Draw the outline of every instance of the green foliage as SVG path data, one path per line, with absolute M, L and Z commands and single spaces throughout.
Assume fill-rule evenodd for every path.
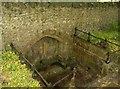
M 119 26 L 115 23 L 113 24 L 109 27 L 110 28 L 104 29 L 101 31 L 96 31 L 92 32 L 92 34 L 98 37 L 109 40 L 110 41 L 117 44 L 120 44 L 119 41 L 120 41 L 119 37 L 119 33 L 118 30 L 120 27 L 120 26 Z M 109 44 L 108 49 L 112 51 L 118 50 L 118 46 L 112 45 L 114 44 Z M 97 38 L 94 42 L 98 42 Z
M 100 31 L 95 31 L 91 32 L 91 34 L 97 37 L 109 40 L 110 41 L 117 44 L 120 44 L 120 40 L 119 33 L 118 29 L 120 29 L 120 25 L 119 27 L 118 24 L 114 23 L 108 28 L 104 29 Z M 118 50 L 118 47 L 114 45 L 110 44 L 109 43 L 107 48 L 112 51 Z M 97 39 L 93 37 L 91 37 L 91 42 L 95 44 L 95 43 L 100 42 L 102 41 L 99 39 Z M 86 40 L 87 40 L 88 36 L 86 35 L 82 35 L 81 37 Z
M 25 64 L 21 64 L 19 58 L 14 52 L 10 51 L 5 51 L 5 49 L 2 53 L 2 63 L 1 61 L 2 65 L 2 79 L 3 81 L 2 86 L 5 87 L 40 87 L 40 85 L 38 81 L 33 79 L 32 76 L 32 74 L 30 70 L 26 68 L 26 65 Z
M 117 24 L 113 24 L 113 25 L 106 29 L 104 29 L 101 31 L 95 31 L 91 33 L 94 35 L 100 37 L 104 39 L 106 38 L 107 39 L 112 42 L 117 43 L 118 43 L 118 39 L 119 41 L 118 37 L 119 33 L 118 35 L 118 30 L 119 26 Z
M 11 51 L 9 51 L 3 50 L 2 53 L 2 60 L 18 60 L 20 58 L 16 55 L 15 54 L 15 53 Z

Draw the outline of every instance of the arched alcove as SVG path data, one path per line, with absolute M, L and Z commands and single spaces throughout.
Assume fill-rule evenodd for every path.
M 59 55 L 61 55 L 62 50 L 64 49 L 63 44 L 61 41 L 62 40 L 59 40 L 53 37 L 49 36 L 45 36 L 41 38 L 40 37 L 40 41 L 39 39 L 35 44 L 32 45 L 30 49 L 26 52 L 25 57 L 26 55 L 27 59 L 29 59 L 31 63 L 36 64 L 36 63 L 41 61 L 42 60 L 50 60 L 56 56 Z

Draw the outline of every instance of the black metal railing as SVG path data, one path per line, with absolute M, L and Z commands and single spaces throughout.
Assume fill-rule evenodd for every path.
M 120 46 L 120 45 L 112 42 L 108 40 L 105 38 L 105 39 L 98 37 L 94 35 L 89 32 L 87 32 L 80 30 L 76 27 L 75 28 L 74 37 L 78 37 L 85 40 L 85 41 L 90 43 L 98 47 L 105 48 L 103 49 L 107 48 L 108 43 L 109 45 L 113 45 L 117 47 L 118 49 L 114 51 L 110 52 L 112 51 L 108 51 L 106 54 L 106 63 L 109 63 L 110 59 L 110 57 L 113 53 L 120 52 L 120 48 L 119 50 Z M 92 42 L 92 39 L 97 39 L 103 42 L 102 43 L 102 44 L 98 46 L 97 44 Z M 78 35 L 81 33 L 87 37 L 86 39 L 81 37 L 81 36 Z
M 119 47 L 120 47 L 120 45 L 112 42 L 106 39 L 107 38 L 104 39 L 91 34 L 90 32 L 87 32 L 77 29 L 77 27 L 75 27 L 75 31 L 74 36 L 79 36 L 77 34 L 80 32 L 88 36 L 87 41 L 90 42 L 91 42 L 91 37 L 104 41 L 113 45 L 115 45 Z

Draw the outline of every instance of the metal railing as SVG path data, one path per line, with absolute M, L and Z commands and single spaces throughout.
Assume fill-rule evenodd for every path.
M 31 62 L 30 64 L 30 61 L 21 53 L 16 49 L 12 43 L 10 45 L 13 51 L 21 57 L 21 59 L 27 62 L 38 75 L 41 79 L 47 88 L 48 87 L 54 87 L 70 76 L 72 73 L 74 76 L 75 71 L 74 73 L 74 70 L 70 70 L 72 71 L 69 73 L 64 77 L 53 84 L 47 82 L 46 80 L 41 74 L 35 67 Z M 117 44 L 109 41 L 105 39 L 97 37 L 93 35 L 89 32 L 85 32 L 77 29 L 76 27 L 75 30 L 74 36 L 79 36 L 77 34 L 79 33 L 77 32 L 82 32 L 82 33 L 87 35 L 87 40 L 86 41 L 91 43 L 91 37 L 93 37 L 97 39 L 103 40 L 104 42 L 108 42 L 109 43 L 117 46 L 120 47 L 120 45 Z M 106 63 L 109 63 L 110 59 L 110 55 L 117 52 L 120 52 L 120 49 L 112 52 L 107 51 L 109 52 L 106 53 L 107 58 L 106 61 Z
M 104 39 L 91 34 L 90 32 L 87 32 L 80 30 L 76 27 L 75 28 L 74 37 L 78 37 L 86 41 L 87 42 L 88 42 L 96 46 L 96 47 L 100 47 L 101 46 L 99 46 L 94 43 L 92 43 L 92 38 L 98 39 L 99 40 L 103 42 L 103 46 L 102 44 L 101 47 L 102 48 L 106 49 L 108 47 L 106 45 L 108 44 L 118 46 L 116 47 L 120 48 L 120 45 L 112 42 L 106 39 L 107 38 Z M 106 53 L 106 61 L 104 62 L 109 63 L 110 61 L 110 57 L 113 53 L 120 52 L 120 49 L 114 51 L 113 52 L 109 51 Z M 87 35 L 87 39 L 83 39 L 83 38 L 79 36 L 79 33 L 82 33 L 83 35 Z
M 91 42 L 91 38 L 90 40 L 91 37 L 104 41 L 113 45 L 115 45 L 119 47 L 120 47 L 120 45 L 112 42 L 106 39 L 101 38 L 91 34 L 90 32 L 87 32 L 77 29 L 77 27 L 75 27 L 75 31 L 74 36 L 77 36 L 77 33 L 80 32 L 87 35 L 88 37 L 87 41 L 90 42 Z
M 52 85 L 51 84 L 47 82 L 44 78 L 38 71 L 34 66 L 31 62 L 30 64 L 30 61 L 21 53 L 16 49 L 12 43 L 10 45 L 13 51 L 17 54 L 23 59 L 20 60 L 25 60 L 32 68 L 39 76 L 42 80 L 46 87 L 47 85 L 48 87 Z
M 54 87 L 60 83 L 67 78 L 72 74 L 75 74 L 76 73 L 74 69 L 70 71 L 72 72 L 69 73 L 64 77 L 53 84 L 47 82 L 46 80 L 41 74 L 35 67 L 31 62 L 30 64 L 30 61 L 21 53 L 16 49 L 12 43 L 10 45 L 12 49 L 15 53 L 21 57 L 20 60 L 24 60 L 32 67 L 33 71 L 35 71 L 39 76 L 43 82 L 46 87 Z

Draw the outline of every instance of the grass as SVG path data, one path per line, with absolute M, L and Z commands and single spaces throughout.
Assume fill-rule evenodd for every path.
M 93 31 L 92 34 L 98 37 L 100 37 L 104 39 L 106 38 L 108 40 L 115 43 L 119 44 L 120 39 L 118 39 L 119 34 L 118 31 L 119 26 L 116 24 L 112 24 L 112 26 L 108 27 L 110 28 L 104 29 L 101 31 Z
M 0 76 L 2 81 L 2 87 L 40 87 L 40 85 L 38 81 L 32 78 L 32 72 L 28 69 L 27 69 L 25 64 L 21 64 L 19 58 L 14 52 L 10 51 L 4 51 L 6 50 L 2 51 L 2 58 L 1 63 L 2 67 L 1 65 L 2 72 Z
M 109 27 L 105 29 L 104 29 L 101 31 L 94 31 L 90 33 L 95 36 L 100 38 L 107 39 L 109 41 L 120 45 L 120 38 L 119 34 L 120 36 L 118 29 L 120 29 L 120 26 L 119 26 L 115 23 L 113 24 Z M 110 44 L 109 43 L 107 48 L 111 51 L 119 50 L 118 49 L 118 47 L 114 45 Z M 95 44 L 96 44 L 96 43 L 101 41 L 102 40 L 91 37 L 91 42 Z M 82 35 L 82 38 L 87 40 L 87 35 Z

